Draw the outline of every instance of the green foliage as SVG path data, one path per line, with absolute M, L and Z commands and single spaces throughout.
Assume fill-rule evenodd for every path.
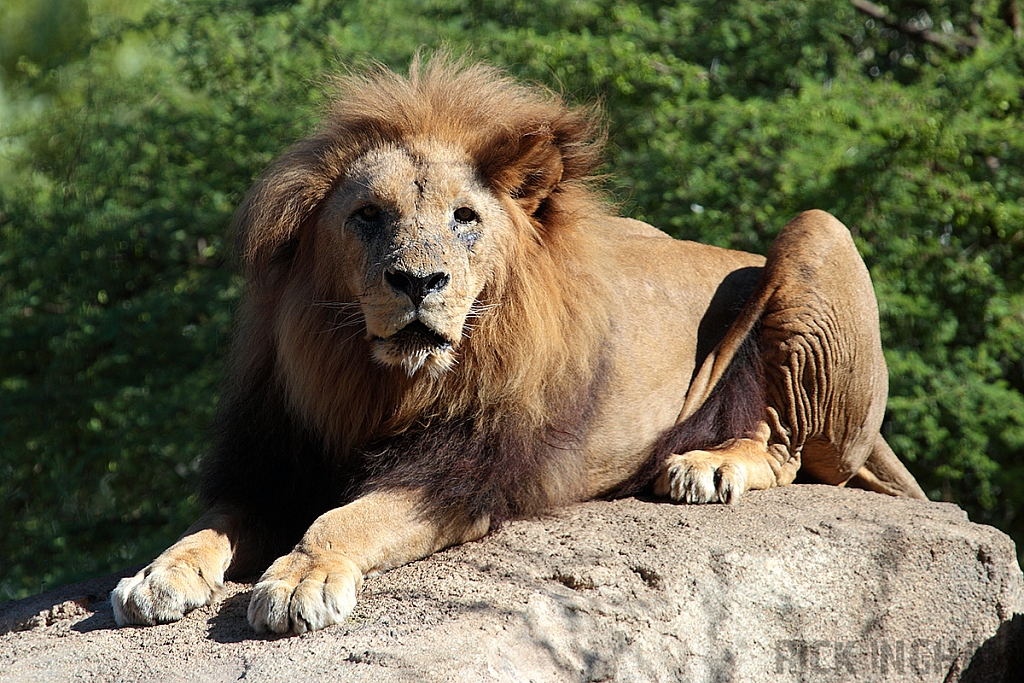
M 600 99 L 608 113 L 610 190 L 626 212 L 685 238 L 763 253 L 781 226 L 800 210 L 816 206 L 833 212 L 850 227 L 875 279 L 890 370 L 890 403 L 884 433 L 933 498 L 957 501 L 977 520 L 992 523 L 1024 540 L 1024 462 L 1024 51 L 1009 22 L 1014 1 L 892 2 L 881 19 L 842 1 L 470 0 L 271 0 L 167 1 L 142 11 L 111 0 L 66 23 L 60 41 L 40 34 L 21 43 L 4 41 L 0 128 L 0 528 L 0 600 L 149 559 L 186 527 L 197 511 L 190 490 L 214 404 L 239 283 L 228 257 L 229 215 L 256 174 L 288 144 L 311 130 L 326 95 L 321 75 L 371 57 L 402 69 L 420 46 L 466 51 L 583 101 Z M 10 4 L 28 26 L 46 2 Z

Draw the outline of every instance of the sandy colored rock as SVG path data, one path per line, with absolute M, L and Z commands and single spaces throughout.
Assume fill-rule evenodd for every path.
M 251 585 L 230 583 L 217 606 L 194 611 L 179 623 L 147 628 L 115 629 L 107 595 L 118 577 L 94 580 L 0 607 L 0 681 L 455 681 L 1019 681 L 1024 625 L 1024 584 L 1011 539 L 991 527 L 971 523 L 957 506 L 896 499 L 866 492 L 815 486 L 797 486 L 748 494 L 739 505 L 681 506 L 630 499 L 579 505 L 548 519 L 510 524 L 489 537 L 368 580 L 354 615 L 343 625 L 295 638 L 263 639 L 252 633 L 244 619 Z

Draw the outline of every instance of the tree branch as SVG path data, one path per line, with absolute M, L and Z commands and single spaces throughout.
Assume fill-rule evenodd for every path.
M 976 47 L 979 42 L 979 38 L 959 35 L 948 35 L 915 26 L 906 21 L 902 21 L 891 13 L 887 9 L 868 0 L 849 0 L 854 8 L 883 23 L 890 27 L 951 52 L 963 53 Z
M 1002 13 L 1013 32 L 1015 39 L 1019 40 L 1024 37 L 1024 20 L 1022 20 L 1022 14 L 1019 0 L 1006 0 L 1003 4 Z

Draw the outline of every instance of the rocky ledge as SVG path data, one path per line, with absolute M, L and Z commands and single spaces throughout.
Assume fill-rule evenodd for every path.
M 578 505 L 546 519 L 509 524 L 492 536 L 368 580 L 354 614 L 345 624 L 295 638 L 260 639 L 247 627 L 245 615 L 251 584 L 229 584 L 217 605 L 194 611 L 178 624 L 116 630 L 107 596 L 119 576 L 88 581 L 0 607 L 0 682 L 13 681 L 491 681 L 1020 681 L 1024 635 L 1024 584 L 1011 539 L 991 527 L 974 524 L 954 505 L 892 499 L 874 493 L 817 486 L 795 486 L 747 495 L 739 505 L 683 506 L 632 499 Z

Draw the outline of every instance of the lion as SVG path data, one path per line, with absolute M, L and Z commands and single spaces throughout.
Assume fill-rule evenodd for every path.
M 643 222 L 615 216 L 594 181 L 603 143 L 599 113 L 544 89 L 517 83 L 493 68 L 441 57 L 414 62 L 406 78 L 378 65 L 337 79 L 338 96 L 319 130 L 290 149 L 256 182 L 236 214 L 237 249 L 247 280 L 211 450 L 201 464 L 199 493 L 206 511 L 182 538 L 136 575 L 121 580 L 110 598 L 119 625 L 166 623 L 212 601 L 226 578 L 262 574 L 252 592 L 247 619 L 257 632 L 297 634 L 342 622 L 353 609 L 364 578 L 479 538 L 508 520 L 535 516 L 571 503 L 643 492 L 681 503 L 736 503 L 746 492 L 791 484 L 799 472 L 817 482 L 924 499 L 924 493 L 879 434 L 888 392 L 873 285 L 846 227 L 824 211 L 805 212 L 784 226 L 766 257 L 674 239 Z

